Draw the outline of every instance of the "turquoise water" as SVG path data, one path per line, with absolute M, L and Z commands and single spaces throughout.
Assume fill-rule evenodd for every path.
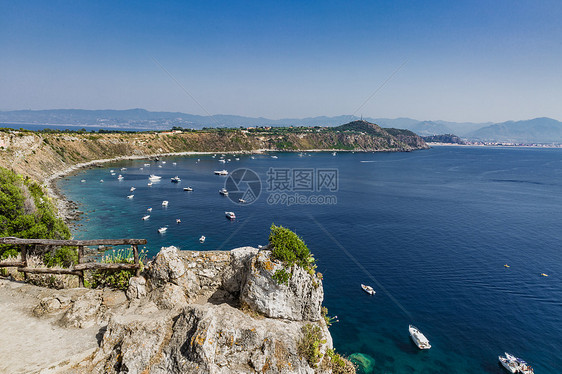
M 167 158 L 160 169 L 155 162 L 127 161 L 85 171 L 60 181 L 58 186 L 87 213 L 74 233 L 76 238 L 146 238 L 148 251 L 154 255 L 162 246 L 171 245 L 190 250 L 232 249 L 238 246 L 266 244 L 271 222 L 291 228 L 303 237 L 317 258 L 318 270 L 324 274 L 325 306 L 340 320 L 330 328 L 337 351 L 347 355 L 360 353 L 374 358 L 374 373 L 505 373 L 496 358 L 506 350 L 533 364 L 536 373 L 562 373 L 562 244 L 562 149 L 540 149 L 440 147 L 411 153 L 321 153 L 301 157 L 297 154 L 281 153 L 277 160 L 267 156 L 243 156 L 224 165 L 209 156 Z M 271 205 L 267 171 L 271 169 L 338 169 L 339 190 L 302 193 L 337 197 L 337 203 L 321 205 Z M 237 168 L 250 168 L 261 177 L 263 190 L 255 204 L 239 205 L 218 194 L 226 179 L 212 173 L 223 168 L 232 171 Z M 428 351 L 419 351 L 410 341 L 407 328 L 411 322 L 424 332 L 434 347 Z M 378 293 L 370 297 L 359 288 L 360 283 L 371 284 Z M 148 188 L 148 175 L 154 173 L 164 178 Z M 225 211 L 234 211 L 238 219 L 230 221 L 223 216 Z M 122 182 L 109 174 L 110 168 L 125 176 Z M 140 220 L 149 206 L 153 208 L 149 221 Z M 175 174 L 183 179 L 178 185 L 169 182 Z M 132 185 L 137 188 L 132 199 L 126 198 Z M 158 234 L 156 229 L 165 225 L 169 228 L 165 234 Z M 194 192 L 183 192 L 185 186 L 193 186 Z M 161 200 L 169 200 L 168 209 L 161 206 Z M 202 235 L 208 237 L 203 245 L 197 239 Z

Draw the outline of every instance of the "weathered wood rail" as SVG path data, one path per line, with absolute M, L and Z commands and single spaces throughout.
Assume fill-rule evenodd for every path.
M 18 271 L 25 273 L 56 274 L 67 274 L 78 275 L 80 286 L 84 287 L 84 271 L 91 270 L 110 270 L 114 271 L 123 270 L 136 270 L 136 274 L 138 275 L 140 268 L 138 245 L 143 245 L 147 243 L 147 239 L 110 239 L 88 240 L 64 240 L 42 239 L 23 239 L 12 237 L 1 237 L 0 244 L 16 245 L 20 247 L 21 251 L 21 261 L 0 261 L 0 267 L 18 267 Z M 59 268 L 34 268 L 28 267 L 28 255 L 31 247 L 38 252 L 40 248 L 47 246 L 57 247 L 68 246 L 77 246 L 78 263 L 71 268 L 67 269 Z M 134 263 L 111 263 L 83 262 L 84 256 L 84 247 L 101 245 L 129 245 L 133 248 Z

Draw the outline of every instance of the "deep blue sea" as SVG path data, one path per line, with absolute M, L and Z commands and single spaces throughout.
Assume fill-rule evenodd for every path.
M 441 147 L 408 153 L 315 153 L 300 156 L 295 153 L 277 153 L 276 159 L 268 155 L 225 156 L 232 161 L 220 165 L 219 156 L 165 157 L 165 164 L 145 160 L 120 162 L 84 171 L 59 181 L 59 187 L 86 213 L 73 235 L 80 239 L 111 238 L 147 238 L 149 254 L 153 255 L 163 246 L 174 245 L 186 250 L 231 249 L 240 246 L 266 244 L 271 223 L 288 227 L 300 234 L 317 258 L 318 270 L 324 274 L 325 306 L 340 320 L 330 328 L 336 349 L 341 353 L 369 355 L 375 362 L 374 373 L 505 373 L 496 356 L 506 351 L 527 360 L 539 374 L 562 373 L 562 149 L 458 147 Z M 240 205 L 218 193 L 228 179 L 214 174 L 213 170 L 248 168 L 261 178 L 261 194 L 253 204 Z M 429 351 L 419 351 L 409 338 L 408 325 L 412 323 L 423 331 L 433 345 Z M 303 204 L 282 205 L 283 198 L 293 198 L 298 192 Z M 371 284 L 377 292 L 373 297 L 361 291 L 360 283 Z M 148 187 L 148 174 L 162 175 L 162 180 Z M 225 218 L 224 211 L 234 211 L 238 219 L 231 221 Z M 147 221 L 140 220 L 149 206 L 153 208 Z M 243 178 L 239 188 L 256 187 Z M 183 180 L 176 185 L 169 180 L 176 174 Z M 156 231 L 162 226 L 169 226 L 165 235 Z M 208 238 L 203 245 L 197 240 L 202 234 Z M 163 200 L 170 201 L 167 209 L 160 205 Z M 194 187 L 192 192 L 182 191 L 187 186 Z

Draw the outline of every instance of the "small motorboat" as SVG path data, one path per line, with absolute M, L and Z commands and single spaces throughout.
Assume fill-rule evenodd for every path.
M 511 267 L 507 264 L 504 264 L 505 269 L 506 268 L 507 268 Z
M 206 237 L 205 236 L 201 236 L 199 239 L 200 244 L 201 243 L 204 243 L 206 239 Z
M 131 187 L 130 190 L 130 192 L 132 192 L 136 190 L 136 188 L 135 187 Z
M 541 272 L 541 276 L 546 277 L 548 277 L 548 274 L 542 273 Z
M 220 164 L 221 163 L 225 163 L 226 161 L 223 159 L 219 159 Z
M 221 188 L 223 189 L 219 190 L 219 194 L 223 195 L 224 196 L 228 196 L 228 190 L 227 192 L 226 188 Z
M 517 363 L 511 360 L 506 357 L 502 356 L 498 356 L 498 358 L 503 367 L 511 373 L 515 374 L 518 371 L 518 367 Z
M 167 232 L 165 231 L 167 231 L 167 227 L 162 227 L 157 230 L 160 234 Z
M 115 172 L 111 172 L 111 174 L 113 177 L 116 173 Z
M 134 194 L 129 195 L 127 197 L 128 199 L 132 199 L 134 196 Z
M 175 162 L 173 162 L 172 165 L 174 165 L 174 166 L 178 164 Z
M 335 156 L 336 156 L 336 152 L 333 152 L 332 155 Z
M 150 164 L 149 163 L 145 163 L 144 166 L 146 167 L 150 167 Z
M 214 171 L 214 174 L 217 175 L 228 175 L 228 171 L 226 170 L 221 170 L 219 171 Z
M 172 183 L 179 183 L 181 180 L 179 176 L 174 176 L 176 177 L 172 177 L 171 180 Z
M 235 213 L 233 212 L 225 212 L 226 217 L 230 219 L 231 220 L 235 219 L 236 217 Z
M 167 207 L 169 203 L 169 202 L 165 200 L 162 202 L 162 206 Z
M 181 219 L 177 218 L 179 219 L 176 219 L 176 223 L 178 224 L 181 223 Z
M 147 207 L 147 212 L 151 212 L 152 210 L 152 209 L 150 206 L 148 209 Z
M 100 179 L 100 183 L 103 183 L 105 181 L 102 179 Z
M 237 161 L 239 161 L 241 159 L 237 157 L 237 158 L 234 159 Z
M 162 161 L 162 164 L 166 164 L 166 161 Z
M 150 187 L 154 184 L 151 182 L 150 182 L 146 185 Z
M 419 349 L 429 349 L 432 347 L 431 346 L 428 340 L 425 336 L 419 329 L 412 325 L 409 325 L 409 331 L 411 338 L 416 345 L 417 345 Z
M 361 288 L 367 293 L 371 295 L 374 295 L 376 292 L 372 287 L 367 285 L 361 284 Z
M 148 220 L 150 217 L 150 215 L 146 215 L 142 217 L 142 220 Z
M 145 169 L 142 167 L 140 167 L 139 170 L 141 170 L 141 171 Z
M 110 173 L 114 173 L 114 170 L 112 169 L 111 168 Z
M 271 158 L 276 159 L 279 157 L 274 155 L 272 156 L 271 157 Z
M 238 201 L 243 204 L 246 203 L 246 200 L 245 200 L 241 198 L 238 200 Z
M 119 170 L 123 171 L 126 171 L 128 169 L 124 167 Z
M 160 176 L 156 176 L 158 175 L 151 174 L 148 179 L 152 181 L 159 181 L 162 177 Z
M 87 180 L 83 179 L 82 178 L 81 183 L 85 183 L 86 181 Z
M 193 191 L 193 188 L 191 187 L 186 187 L 182 189 L 185 191 Z
M 505 353 L 505 358 L 511 363 L 515 364 L 517 368 L 517 372 L 523 374 L 534 374 L 534 369 L 525 361 L 510 354 L 506 352 Z M 504 367 L 509 370 L 511 370 L 506 367 L 504 364 Z M 503 361 L 502 364 L 503 366 Z
M 119 180 L 123 180 L 125 178 L 120 174 L 119 174 L 117 179 Z

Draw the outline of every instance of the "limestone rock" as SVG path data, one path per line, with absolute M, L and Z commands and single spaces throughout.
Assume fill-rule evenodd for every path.
M 178 280 L 185 274 L 186 270 L 184 264 L 179 255 L 177 247 L 172 246 L 170 247 L 163 247 L 157 255 L 154 261 L 150 265 L 148 271 L 150 280 L 156 286 L 158 286 L 168 282 L 178 284 Z
M 226 268 L 222 278 L 222 287 L 227 291 L 234 294 L 239 294 L 243 285 L 246 280 L 246 276 L 249 271 L 251 260 L 259 251 L 257 248 L 249 247 L 240 247 L 230 251 L 231 259 L 230 266 Z
M 291 269 L 292 275 L 287 284 L 279 284 L 273 278 L 275 272 L 283 269 L 281 262 L 271 259 L 271 252 L 267 250 L 259 252 L 252 260 L 249 272 L 240 297 L 241 302 L 257 312 L 271 318 L 283 318 L 296 321 L 316 321 L 321 319 L 321 306 L 323 299 L 323 289 L 321 280 L 315 275 L 311 275 L 301 267 L 295 266 Z
M 129 281 L 129 285 L 126 294 L 127 298 L 131 300 L 134 299 L 139 299 L 143 298 L 147 295 L 146 286 L 146 279 L 141 276 L 136 277 L 131 277 Z
M 102 292 L 98 290 L 91 290 L 78 298 L 71 306 L 67 312 L 63 316 L 60 321 L 61 325 L 65 327 L 70 327 L 87 328 L 102 321 L 106 317 L 105 314 L 107 307 L 101 304 L 103 301 Z

